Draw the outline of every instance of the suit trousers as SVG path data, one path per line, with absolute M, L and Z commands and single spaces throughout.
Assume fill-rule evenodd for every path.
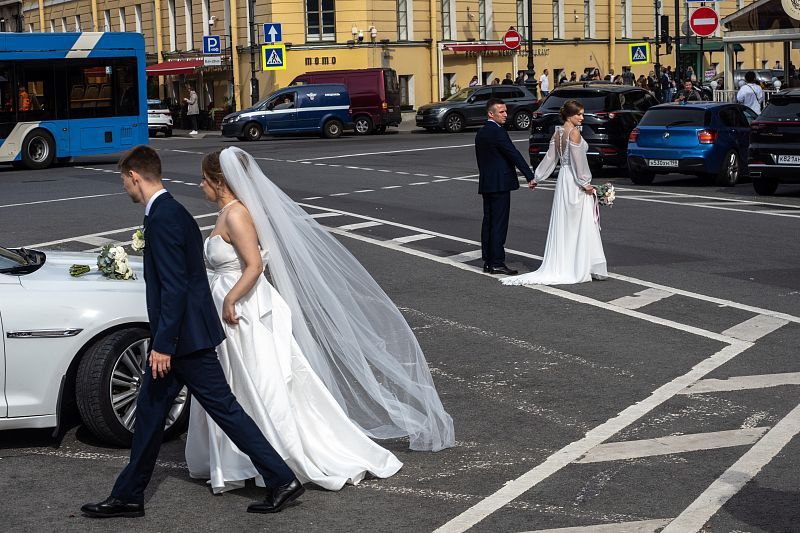
M 484 211 L 481 235 L 482 249 L 482 258 L 485 264 L 491 267 L 497 267 L 505 264 L 505 253 L 504 249 L 508 228 L 510 208 L 510 190 L 501 192 L 489 193 L 482 193 Z
M 162 378 L 153 379 L 150 364 L 143 375 L 137 403 L 135 427 L 129 463 L 119 476 L 112 491 L 112 496 L 129 503 L 143 503 L 145 489 L 152 475 L 162 441 L 166 418 L 176 396 L 185 385 L 216 423 L 243 453 L 247 455 L 263 478 L 267 486 L 273 488 L 288 484 L 296 477 L 280 456 L 269 443 L 257 426 L 236 400 L 227 382 L 215 350 L 207 349 L 183 356 L 172 358 L 170 372 Z

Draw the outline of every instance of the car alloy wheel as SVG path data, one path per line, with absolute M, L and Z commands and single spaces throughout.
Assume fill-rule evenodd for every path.
M 531 125 L 531 114 L 525 111 L 521 111 L 515 115 L 515 127 L 519 130 L 528 130 Z
M 739 157 L 736 151 L 732 150 L 726 154 L 722 167 L 717 177 L 717 185 L 729 187 L 735 186 L 738 182 L 740 171 Z
M 361 135 L 365 135 L 369 134 L 372 130 L 372 122 L 370 118 L 365 116 L 360 116 L 355 119 L 354 123 L 354 127 L 355 133 Z
M 462 131 L 464 127 L 463 119 L 461 115 L 457 113 L 452 113 L 446 117 L 446 128 L 448 132 L 453 133 L 457 133 Z

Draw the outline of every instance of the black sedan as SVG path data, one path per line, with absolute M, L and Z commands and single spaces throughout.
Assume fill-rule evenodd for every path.
M 800 183 L 800 89 L 795 88 L 773 94 L 768 104 L 756 120 L 751 123 L 751 131 L 749 153 L 749 171 L 756 193 L 763 195 L 771 195 L 776 191 L 779 183 Z
M 486 104 L 490 98 L 500 98 L 505 102 L 508 112 L 508 124 L 519 130 L 526 130 L 530 127 L 532 114 L 538 107 L 539 103 L 535 96 L 524 87 L 511 85 L 498 85 L 494 86 L 476 86 L 463 89 L 441 102 L 433 103 L 419 107 L 416 117 L 416 125 L 430 131 L 444 130 L 451 133 L 461 132 L 466 127 L 482 125 L 487 119 Z

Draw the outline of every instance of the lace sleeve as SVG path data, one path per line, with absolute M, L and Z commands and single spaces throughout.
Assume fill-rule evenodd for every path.
M 555 168 L 558 158 L 556 151 L 556 144 L 555 135 L 551 141 L 548 150 L 543 160 L 539 164 L 535 170 L 534 174 L 536 183 L 539 183 L 548 179 L 552 174 Z
M 591 183 L 591 173 L 585 151 L 580 144 L 576 144 L 569 140 L 568 146 L 570 157 L 570 165 L 575 181 L 579 187 L 584 187 Z

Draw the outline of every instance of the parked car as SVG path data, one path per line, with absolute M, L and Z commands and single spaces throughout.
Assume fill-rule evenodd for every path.
M 172 137 L 173 121 L 170 110 L 158 99 L 147 99 L 148 119 L 148 130 L 150 135 L 154 136 L 159 132 L 163 133 L 165 137 Z
M 131 257 L 130 264 L 139 279 L 124 281 L 108 280 L 95 271 L 80 277 L 71 277 L 68 271 L 72 264 L 95 264 L 96 254 L 0 248 L 0 422 L 0 429 L 39 428 L 59 427 L 66 412 L 77 407 L 84 425 L 99 439 L 115 445 L 130 445 L 135 418 L 135 408 L 142 372 L 145 367 L 150 339 L 141 258 Z M 188 394 L 185 388 L 173 404 L 166 423 L 166 438 L 176 437 L 186 430 L 188 422 Z
M 774 194 L 780 183 L 800 183 L 800 88 L 786 90 L 773 94 L 768 104 L 759 116 L 751 125 L 749 157 L 749 169 L 755 191 L 762 195 Z
M 345 86 L 340 84 L 293 86 L 276 91 L 265 99 L 251 107 L 224 117 L 221 126 L 223 136 L 236 138 L 246 141 L 256 141 L 266 134 L 284 134 L 316 132 L 327 138 L 338 138 L 345 128 L 353 128 L 349 94 Z
M 396 72 L 390 68 L 372 68 L 368 69 L 340 70 L 329 71 L 309 72 L 296 77 L 289 85 L 328 84 L 343 84 L 350 96 L 355 134 L 365 135 L 372 132 L 384 134 L 388 126 L 399 126 L 402 120 L 401 111 L 401 94 Z
M 750 108 L 739 104 L 704 102 L 691 102 L 684 105 L 676 104 L 662 104 L 649 109 L 630 135 L 628 149 L 628 169 L 630 178 L 634 184 L 648 184 L 652 182 L 656 174 L 677 173 L 692 174 L 703 177 L 713 176 L 719 186 L 733 186 L 746 171 L 747 152 L 749 144 L 750 124 L 757 116 Z
M 416 118 L 416 125 L 430 131 L 444 130 L 451 133 L 461 132 L 466 127 L 482 125 L 486 120 L 486 103 L 491 98 L 500 98 L 505 102 L 508 112 L 508 125 L 520 130 L 527 130 L 530 126 L 532 114 L 539 107 L 539 102 L 533 94 L 524 87 L 509 85 L 498 85 L 494 86 L 477 86 L 464 88 L 443 101 L 420 106 L 417 111 Z
M 576 100 L 585 106 L 585 116 L 581 132 L 589 147 L 587 157 L 590 165 L 595 171 L 604 165 L 625 166 L 630 132 L 634 129 L 646 111 L 658 102 L 650 92 L 642 88 L 599 82 L 582 82 L 559 86 L 543 101 L 538 111 L 534 112 L 529 143 L 529 155 L 532 166 L 536 166 L 545 155 L 556 126 L 563 123 L 559 113 L 561 107 L 567 100 Z

